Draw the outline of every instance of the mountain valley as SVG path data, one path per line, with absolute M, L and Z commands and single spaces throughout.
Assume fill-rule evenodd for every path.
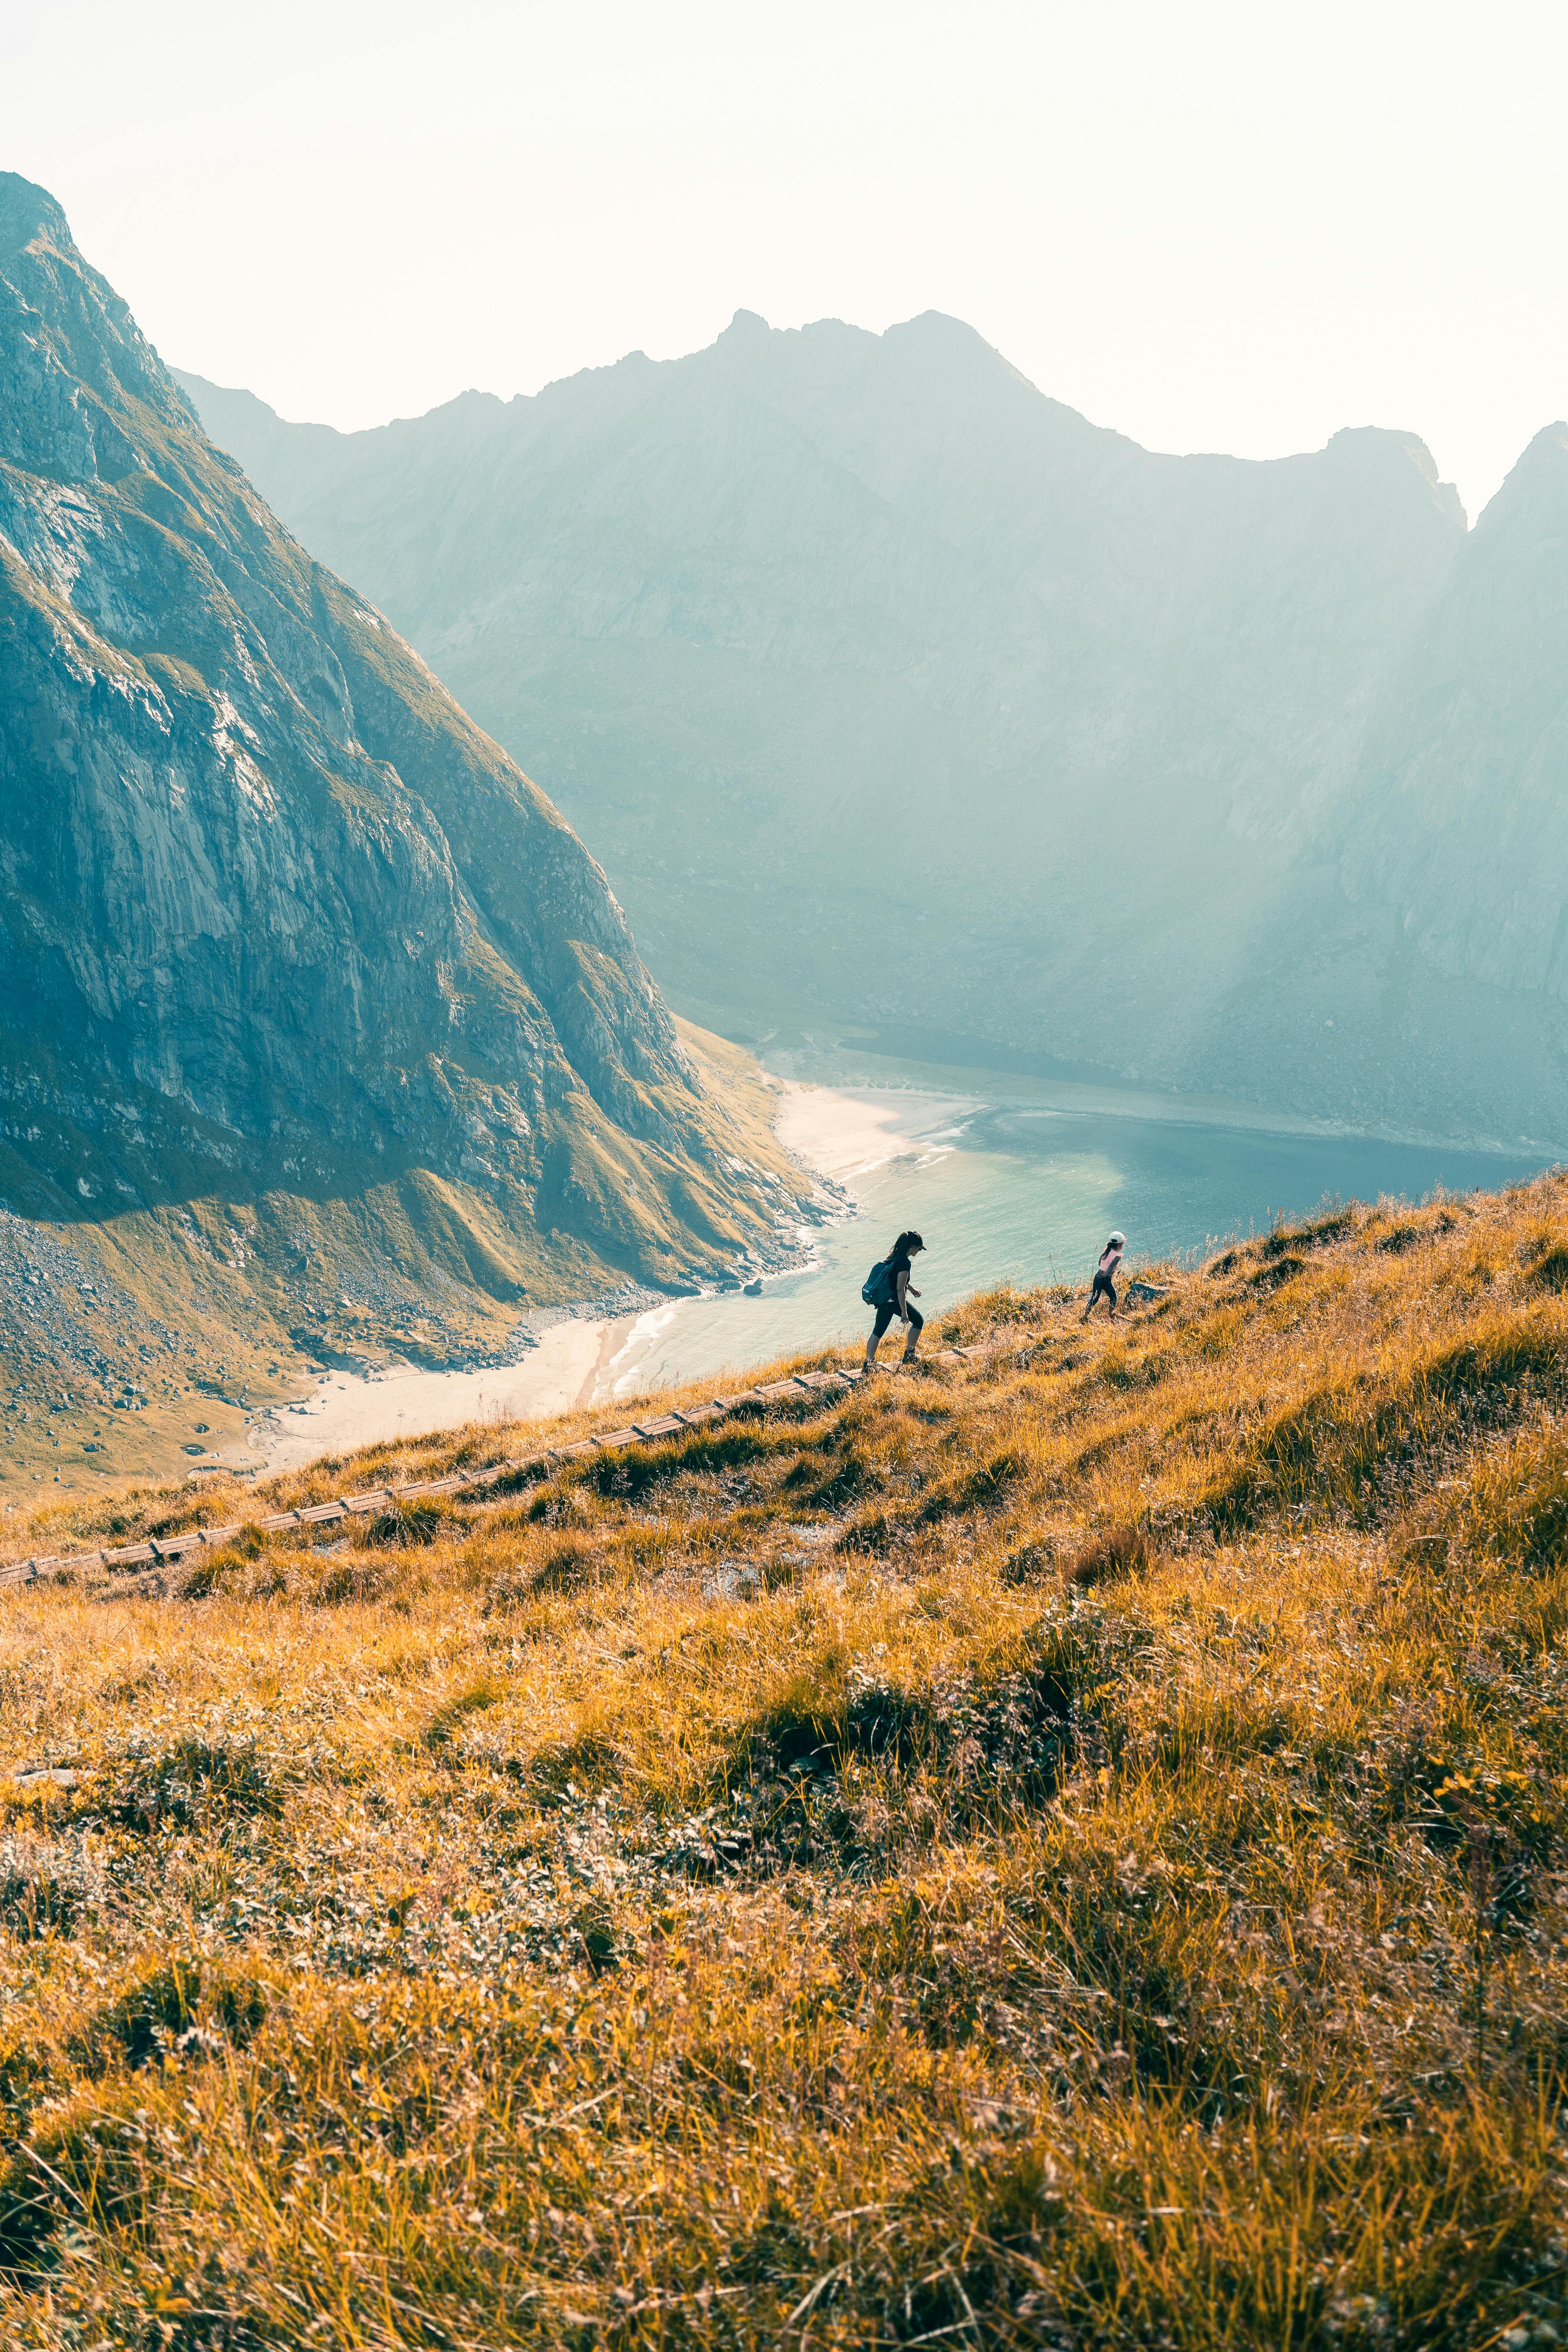
M 1554 1144 L 1568 1137 L 1564 672 L 1568 565 L 1556 518 L 1568 496 L 1564 428 L 1542 434 L 1474 531 L 1415 436 L 1358 427 L 1313 454 L 1268 462 L 1156 456 L 1040 394 L 967 327 L 932 312 L 878 337 L 832 320 L 784 333 L 743 311 L 709 350 L 658 364 L 638 354 L 508 402 L 471 392 L 423 417 L 354 435 L 284 422 L 255 396 L 182 377 L 206 422 L 315 552 L 360 581 L 502 742 L 521 749 L 603 857 L 661 984 L 689 1015 L 740 1039 L 851 1034 L 893 1055 L 1223 1095 L 1279 1113 L 1390 1131 Z

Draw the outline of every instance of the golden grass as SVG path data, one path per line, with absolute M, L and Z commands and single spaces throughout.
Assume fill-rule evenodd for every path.
M 1149 1314 L 1085 1332 L 1066 1297 L 1001 1292 L 968 1302 L 947 1335 L 1016 1339 L 984 1371 L 894 1376 L 522 1482 L 498 1501 L 238 1544 L 133 1587 L 109 1578 L 16 1593 L 0 1628 L 5 1761 L 0 2336 L 27 2347 L 658 2346 L 1523 2346 L 1558 2341 L 1568 2284 L 1568 1185 L 1552 1177 L 1498 1199 L 1347 1213 L 1178 1271 Z M 497 1433 L 468 1431 L 279 1480 L 257 1510 L 485 1454 Z M 113 1531 L 190 1523 L 184 1495 L 122 1501 Z

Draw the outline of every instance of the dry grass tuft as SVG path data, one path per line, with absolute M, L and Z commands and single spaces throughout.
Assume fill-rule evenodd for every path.
M 1157 1556 L 1146 1530 L 1133 1522 L 1116 1528 L 1079 1549 L 1073 1557 L 1067 1572 L 1070 1584 L 1086 1590 L 1113 1578 L 1147 1575 L 1155 1566 Z
M 1568 1185 L 1552 1177 L 1495 1200 L 1331 1212 L 1162 1278 L 1152 1309 L 1084 1334 L 1065 1297 L 1005 1290 L 967 1303 L 947 1336 L 1007 1339 L 984 1368 L 900 1376 L 554 1470 L 494 1499 L 236 1540 L 185 1571 L 16 1591 L 0 1622 L 0 2341 L 36 2352 L 747 2346 L 1530 2347 L 1560 2340 L 1568 2285 Z M 275 1482 L 276 1506 L 485 1459 L 495 1433 L 467 1430 Z M 146 1492 L 116 1507 L 117 1537 L 234 1504 Z

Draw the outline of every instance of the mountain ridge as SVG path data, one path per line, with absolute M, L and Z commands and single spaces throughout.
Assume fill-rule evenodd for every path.
M 689 1015 L 742 1038 L 806 1033 L 957 1041 L 972 1060 L 1069 1066 L 1109 1081 L 1227 1095 L 1279 1115 L 1485 1140 L 1568 1138 L 1568 1039 L 1538 1017 L 1531 950 L 1494 942 L 1467 873 L 1433 866 L 1416 805 L 1393 789 L 1400 666 L 1484 547 L 1418 436 L 1373 426 L 1343 427 L 1321 450 L 1267 460 L 1153 454 L 1047 398 L 963 324 L 932 313 L 876 335 L 830 320 L 781 334 L 743 312 L 704 352 L 583 373 L 508 403 L 475 395 L 363 436 L 268 424 L 192 377 L 193 394 L 264 473 L 302 538 L 360 574 L 501 740 L 530 740 L 553 793 L 596 839 L 662 983 Z M 1422 914 L 1424 874 L 1448 911 Z

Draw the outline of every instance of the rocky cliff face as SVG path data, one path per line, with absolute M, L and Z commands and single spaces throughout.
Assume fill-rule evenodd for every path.
M 711 350 L 658 366 L 639 356 L 507 404 L 471 394 L 425 418 L 353 436 L 283 424 L 255 399 L 186 379 L 214 433 L 243 456 L 309 545 L 363 580 L 502 740 L 529 743 L 552 793 L 599 845 L 655 970 L 679 1004 L 740 1032 L 858 1022 L 889 1043 L 1239 1094 L 1284 1110 L 1452 1132 L 1568 1135 L 1568 1089 L 1525 1004 L 1485 961 L 1446 960 L 1394 886 L 1423 834 L 1373 782 L 1391 677 L 1471 562 L 1462 510 L 1417 439 L 1392 432 L 1346 431 L 1319 453 L 1267 464 L 1154 456 L 1041 395 L 965 327 L 933 314 L 878 337 L 831 322 L 785 335 L 742 313 Z M 1386 827 L 1363 830 L 1367 796 L 1386 807 Z
M 1568 996 L 1568 425 L 1559 423 L 1538 434 L 1470 534 L 1442 593 L 1412 632 L 1384 688 L 1342 824 L 1342 858 L 1348 889 L 1392 903 L 1421 956 L 1440 972 L 1542 1001 L 1540 1016 L 1566 1043 L 1568 1029 L 1557 1009 Z
M 255 1267 L 282 1326 L 308 1293 L 386 1330 L 418 1321 L 433 1285 L 479 1316 L 635 1276 L 669 1283 L 774 1246 L 776 1214 L 734 1164 L 734 1131 L 682 1048 L 600 869 L 550 802 L 464 712 L 381 614 L 304 552 L 200 423 L 117 296 L 79 254 L 54 201 L 24 180 L 0 177 L 0 1196 L 24 1214 L 86 1225 L 155 1213 L 192 1237 L 193 1263 Z

